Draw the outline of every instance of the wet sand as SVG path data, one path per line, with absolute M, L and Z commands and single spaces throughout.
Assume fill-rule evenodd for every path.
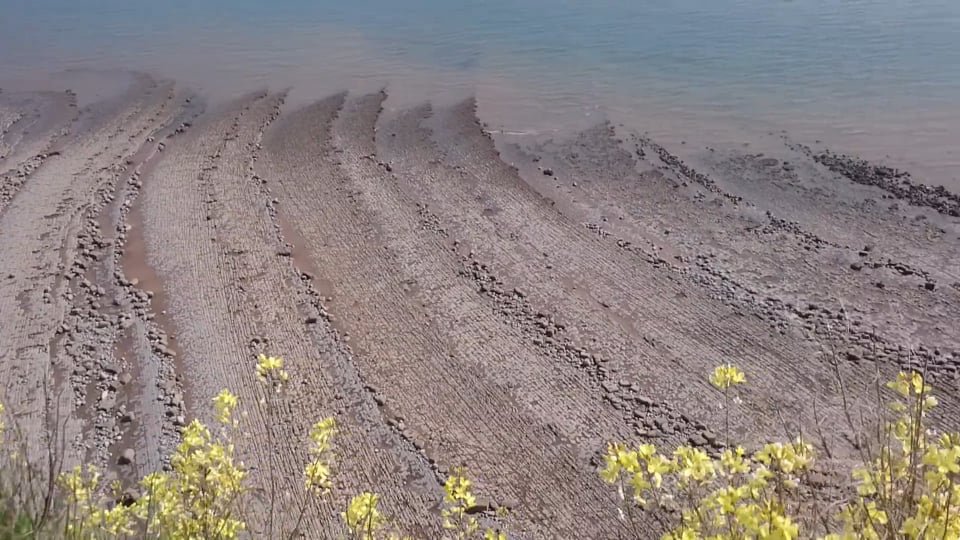
M 208 107 L 175 83 L 138 75 L 125 90 L 81 107 L 72 93 L 0 92 L 0 367 L 6 375 L 0 399 L 24 415 L 33 445 L 46 444 L 41 411 L 56 408 L 69 420 L 68 440 L 75 453 L 125 479 L 161 467 L 186 419 L 210 417 L 209 400 L 224 386 L 239 394 L 249 415 L 238 450 L 257 476 L 273 462 L 286 490 L 299 491 L 310 425 L 332 413 L 341 425 L 335 493 L 307 518 L 315 536 L 331 535 L 349 494 L 367 489 L 382 493 L 384 509 L 417 534 L 436 536 L 443 478 L 452 466 L 467 464 L 491 520 L 497 506 L 512 508 L 509 529 L 518 536 L 613 538 L 622 533 L 611 491 L 596 475 L 597 459 L 611 440 L 648 441 L 667 447 L 687 443 L 715 450 L 720 442 L 719 396 L 707 383 L 707 373 L 720 362 L 736 362 L 749 376 L 732 430 L 748 444 L 790 431 L 813 431 L 813 402 L 837 446 L 844 446 L 840 399 L 831 373 L 839 368 L 856 399 L 876 374 L 925 364 L 942 399 L 937 422 L 957 425 L 960 344 L 960 220 L 956 193 L 921 185 L 909 175 L 783 135 L 764 141 L 765 153 L 671 146 L 606 122 L 564 138 L 523 142 L 490 134 L 472 101 L 384 110 L 388 93 L 338 94 L 288 106 L 286 93 L 263 90 Z M 273 413 L 261 408 L 253 367 L 258 353 L 284 356 L 294 382 Z M 53 385 L 63 398 L 49 403 L 43 385 Z M 133 463 L 117 464 L 123 450 L 132 450 Z M 837 366 L 824 349 L 837 349 Z

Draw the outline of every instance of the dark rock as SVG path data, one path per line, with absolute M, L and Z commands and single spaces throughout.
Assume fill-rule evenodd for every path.
M 126 448 L 121 454 L 117 461 L 119 465 L 127 465 L 133 463 L 135 456 L 135 450 L 131 448 Z
M 140 493 L 136 488 L 130 487 L 125 490 L 120 496 L 117 500 L 117 503 L 127 507 L 132 506 L 140 497 Z
M 702 435 L 698 434 L 694 434 L 689 437 L 688 442 L 693 446 L 698 447 L 707 446 L 708 442 Z
M 937 285 L 933 282 L 929 282 L 929 281 L 924 284 L 924 288 L 929 291 L 931 291 L 935 290 L 936 286 Z
M 851 270 L 858 271 L 862 270 L 863 266 L 860 262 L 855 262 L 850 265 Z
M 542 171 L 544 175 L 549 176 L 553 176 L 554 172 L 553 170 L 549 168 L 546 168 Z
M 477 499 L 473 505 L 469 506 L 465 509 L 465 513 L 469 515 L 474 515 L 486 512 L 490 507 L 490 503 L 487 502 L 480 499 Z

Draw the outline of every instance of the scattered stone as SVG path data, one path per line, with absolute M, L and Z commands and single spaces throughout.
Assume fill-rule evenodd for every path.
M 480 499 L 477 499 L 473 505 L 469 506 L 465 509 L 465 513 L 469 515 L 474 515 L 486 512 L 490 507 L 490 503 L 487 502 Z
M 133 463 L 135 456 L 135 450 L 131 448 L 126 448 L 121 454 L 117 461 L 119 465 L 127 465 Z
M 713 445 L 717 445 L 718 441 L 717 435 L 711 431 L 707 430 L 702 432 L 703 437 L 709 444 Z
M 123 491 L 116 503 L 126 506 L 132 506 L 140 498 L 140 494 L 138 490 L 134 487 L 130 487 Z
M 554 175 L 554 171 L 553 170 L 549 168 L 545 168 L 544 170 L 543 168 L 543 174 L 546 176 L 552 176 Z
M 698 434 L 694 434 L 689 437 L 688 442 L 693 446 L 698 447 L 707 446 L 708 442 L 702 435 Z
M 101 396 L 99 404 L 98 409 L 102 411 L 109 412 L 113 410 L 116 406 L 116 395 L 108 391 L 104 391 Z

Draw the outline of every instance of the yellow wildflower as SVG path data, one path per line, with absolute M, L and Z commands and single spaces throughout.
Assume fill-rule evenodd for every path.
M 373 540 L 377 531 L 383 526 L 384 519 L 378 508 L 379 496 L 369 492 L 364 492 L 352 498 L 346 511 L 342 515 L 351 534 L 356 538 L 363 540 Z
M 794 443 L 768 443 L 754 455 L 754 459 L 774 469 L 788 474 L 804 470 L 811 463 L 813 453 L 811 445 L 798 440 Z
M 484 533 L 483 540 L 507 540 L 507 535 L 503 532 L 488 528 Z
M 214 403 L 217 421 L 223 424 L 229 424 L 231 421 L 231 417 L 232 413 L 238 404 L 238 397 L 226 389 L 223 389 L 214 399 Z
M 738 368 L 731 364 L 724 364 L 716 367 L 710 376 L 709 380 L 716 388 L 724 390 L 732 386 L 738 385 L 746 382 L 745 374 Z
M 693 481 L 705 483 L 713 479 L 715 472 L 714 463 L 706 452 L 701 449 L 687 446 L 680 446 L 673 452 L 677 462 L 676 466 L 680 480 L 685 484 Z
M 722 452 L 720 462 L 723 470 L 727 475 L 744 474 L 748 472 L 750 467 L 744 457 L 746 451 L 739 446 L 734 449 L 727 449 Z
M 330 478 L 330 468 L 327 463 L 319 459 L 316 459 L 307 464 L 304 472 L 305 478 L 305 486 L 309 489 L 320 493 L 324 493 L 330 490 L 332 486 Z
M 285 383 L 288 379 L 288 373 L 283 369 L 284 363 L 283 359 L 279 357 L 273 357 L 260 354 L 258 360 L 256 367 L 256 373 L 259 378 L 264 381 L 269 381 L 278 385 Z
M 336 422 L 334 418 L 328 417 L 314 424 L 311 429 L 310 438 L 314 446 L 312 451 L 315 453 L 321 453 L 327 450 L 333 437 L 336 433 Z

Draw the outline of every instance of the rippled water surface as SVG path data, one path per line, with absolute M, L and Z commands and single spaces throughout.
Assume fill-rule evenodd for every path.
M 357 0 L 332 2 L 327 0 L 171 0 L 146 2 L 135 0 L 0 0 L 0 82 L 6 86 L 24 85 L 59 70 L 78 68 L 134 68 L 174 77 L 220 97 L 264 86 L 293 88 L 292 100 L 309 100 L 340 89 L 364 90 L 387 86 L 393 106 L 428 99 L 445 100 L 476 94 L 483 114 L 493 127 L 512 133 L 546 133 L 584 126 L 606 118 L 675 141 L 690 139 L 733 144 L 783 130 L 800 141 L 824 140 L 838 148 L 903 166 L 951 185 L 960 175 L 960 1 L 953 0 Z

